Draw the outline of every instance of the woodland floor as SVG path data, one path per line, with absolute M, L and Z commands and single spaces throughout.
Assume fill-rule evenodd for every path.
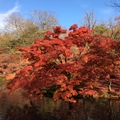
M 6 53 L 0 53 L 0 87 L 1 85 L 2 80 L 3 78 L 6 82 L 7 81 L 6 78 L 9 77 L 14 77 L 16 71 L 20 70 L 25 64 L 26 61 L 21 60 L 19 55 L 15 55 L 8 53 L 10 54 Z M 95 83 L 94 82 L 94 87 L 93 89 L 102 93 L 104 93 L 103 96 L 103 97 L 107 98 L 108 96 L 109 95 L 105 93 L 108 93 L 108 85 L 107 81 L 100 81 Z M 115 80 L 113 81 L 112 82 L 112 93 L 111 95 L 113 99 L 120 98 L 120 80 Z

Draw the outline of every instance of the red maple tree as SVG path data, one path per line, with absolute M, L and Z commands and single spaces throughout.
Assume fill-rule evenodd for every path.
M 16 75 L 9 83 L 8 81 L 7 86 L 11 92 L 17 89 L 17 88 L 21 88 L 27 91 L 29 97 L 35 98 L 38 97 L 42 98 L 42 96 L 46 94 L 50 91 L 52 91 L 54 100 L 60 99 L 61 98 L 66 101 L 75 102 L 75 98 L 80 95 L 84 96 L 97 94 L 99 96 L 100 89 L 95 89 L 95 82 L 99 83 L 100 81 L 104 81 L 108 82 L 108 89 L 110 93 L 112 80 L 120 80 L 120 42 L 111 39 L 111 38 L 99 35 L 95 36 L 92 35 L 92 30 L 89 29 L 83 26 L 79 28 L 76 24 L 75 24 L 70 27 L 68 35 L 64 39 L 64 40 L 59 37 L 61 34 L 65 34 L 68 32 L 59 26 L 55 27 L 53 32 L 47 31 L 42 40 L 36 39 L 34 43 L 29 47 L 19 48 L 20 51 L 22 51 L 22 55 L 24 59 L 28 59 L 29 63 L 20 71 Z

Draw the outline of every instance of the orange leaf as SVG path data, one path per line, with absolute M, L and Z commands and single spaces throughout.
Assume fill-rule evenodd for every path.
M 83 61 L 87 63 L 88 61 L 88 56 L 84 56 L 83 59 Z
M 115 64 L 120 65 L 120 61 L 116 61 Z
M 110 79 L 110 75 L 108 74 L 106 77 L 106 79 Z
M 71 51 L 68 49 L 65 51 L 66 55 L 66 56 L 70 56 L 71 55 Z
M 15 77 L 15 73 L 11 73 L 13 74 L 9 74 L 6 76 L 6 80 L 10 80 L 14 78 Z

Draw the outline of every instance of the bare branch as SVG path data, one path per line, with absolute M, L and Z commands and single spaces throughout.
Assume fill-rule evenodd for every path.
M 35 22 L 35 24 L 38 24 L 36 25 L 40 28 L 38 29 L 44 30 L 48 30 L 52 29 L 52 27 L 58 24 L 58 22 L 57 18 L 56 18 L 54 13 L 49 11 L 34 10 L 31 15 L 31 20 Z
M 95 25 L 96 25 L 97 21 L 95 18 L 93 11 L 88 11 L 90 12 L 85 12 L 84 20 L 84 24 L 83 22 L 84 26 L 85 26 L 91 29 L 94 29 Z
M 111 7 L 115 8 L 115 10 L 120 11 L 120 0 L 110 0 L 110 1 L 107 5 Z

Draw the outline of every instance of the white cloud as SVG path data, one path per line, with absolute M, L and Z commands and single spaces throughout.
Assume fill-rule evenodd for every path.
M 10 15 L 15 12 L 18 12 L 19 10 L 19 5 L 18 4 L 14 4 L 16 5 L 11 9 L 7 11 L 4 13 L 0 13 L 0 29 L 3 29 L 5 24 L 5 19 Z

